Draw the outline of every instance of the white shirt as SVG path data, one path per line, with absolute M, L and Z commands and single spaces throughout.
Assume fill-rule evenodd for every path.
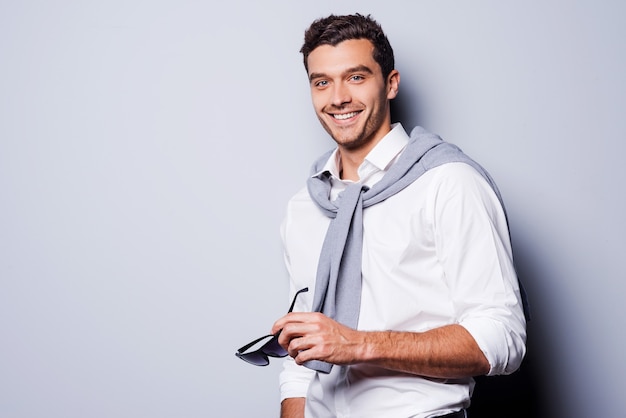
M 448 163 L 428 171 L 407 188 L 388 199 L 364 210 L 363 221 L 364 228 L 362 274 L 363 285 L 358 330 L 424 331 L 449 324 L 459 324 L 467 329 L 474 338 L 491 365 L 490 375 L 511 373 L 518 368 L 525 353 L 526 330 L 517 278 L 513 267 L 508 229 L 503 210 L 494 192 L 480 174 L 465 163 Z M 448 380 L 427 378 L 388 370 L 369 365 L 335 366 L 327 376 L 297 365 L 289 356 L 280 375 L 281 398 L 307 397 L 305 417 L 353 417 L 418 418 L 442 415 L 468 406 L 473 386 L 473 379 Z M 330 220 L 314 205 L 305 187 L 290 200 L 281 230 L 291 285 L 291 294 L 304 287 L 315 289 L 316 269 L 323 240 Z M 371 187 L 381 178 L 401 153 L 410 138 L 398 123 L 368 155 L 359 169 L 360 182 Z M 352 182 L 339 179 L 340 163 L 336 150 L 322 171 L 332 173 L 332 199 Z M 310 311 L 314 292 L 300 295 L 295 311 Z

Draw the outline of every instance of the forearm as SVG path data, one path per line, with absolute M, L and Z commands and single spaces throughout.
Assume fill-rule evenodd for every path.
M 392 331 L 357 331 L 339 323 L 320 313 L 290 313 L 274 323 L 272 334 L 282 330 L 279 341 L 296 363 L 301 365 L 310 360 L 319 360 L 341 365 L 368 363 L 389 369 L 435 378 L 460 378 L 481 375 L 489 373 L 491 365 L 470 333 L 462 326 L 457 324 L 444 326 L 424 332 Z
M 422 333 L 389 331 L 381 332 L 368 332 L 360 333 L 363 340 L 363 345 L 361 350 L 355 354 L 356 362 L 365 362 L 389 369 L 411 373 L 423 376 L 438 378 L 460 378 L 487 374 L 490 369 L 489 363 L 473 338 L 466 329 L 459 325 L 449 325 Z
M 281 406 L 281 418 L 303 418 L 304 416 L 305 398 L 287 398 L 282 401 Z

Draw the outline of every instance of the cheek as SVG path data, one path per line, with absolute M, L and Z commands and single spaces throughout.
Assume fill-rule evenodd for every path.
M 324 95 L 319 92 L 312 92 L 311 94 L 311 98 L 314 109 L 318 112 L 322 110 L 324 107 L 326 102 L 323 96 Z

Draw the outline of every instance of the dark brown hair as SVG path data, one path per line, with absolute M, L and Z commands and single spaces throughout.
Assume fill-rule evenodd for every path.
M 304 39 L 304 43 L 300 51 L 303 55 L 305 69 L 308 71 L 308 56 L 314 49 L 322 45 L 328 45 L 335 46 L 343 41 L 357 39 L 367 39 L 374 45 L 373 58 L 380 66 L 385 80 L 389 74 L 395 67 L 394 57 L 392 48 L 380 25 L 370 15 L 366 16 L 357 13 L 353 15 L 343 15 L 341 16 L 333 15 L 315 20 L 305 32 Z

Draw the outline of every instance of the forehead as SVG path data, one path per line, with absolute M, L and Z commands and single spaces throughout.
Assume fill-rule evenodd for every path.
M 334 46 L 328 45 L 322 45 L 314 49 L 308 56 L 308 66 L 309 74 L 318 73 L 326 74 L 341 73 L 347 69 L 363 66 L 370 68 L 374 72 L 381 71 L 380 67 L 373 57 L 374 47 L 372 43 L 366 39 L 354 39 L 344 41 Z

